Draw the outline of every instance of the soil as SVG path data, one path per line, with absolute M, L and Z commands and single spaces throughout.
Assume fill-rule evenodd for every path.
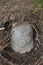
M 17 1 L 13 0 L 0 0 L 0 28 L 5 27 L 5 30 L 0 30 L 0 65 L 37 65 L 39 64 L 35 64 L 40 58 L 43 54 L 43 22 L 38 21 L 40 20 L 40 11 L 41 13 L 40 9 L 37 13 L 33 13 L 33 9 L 35 9 L 30 7 L 30 6 L 33 1 L 34 3 L 34 0 L 26 0 L 28 1 L 24 0 L 15 0 Z M 11 38 L 10 40 L 10 34 L 13 22 L 14 23 L 19 23 L 20 22 L 28 22 L 32 25 L 34 25 L 38 32 L 39 36 L 40 37 L 38 37 L 40 41 L 40 45 L 37 40 L 36 42 L 35 40 L 34 47 L 31 51 L 27 53 L 21 54 L 14 52 L 10 46 L 11 41 L 10 43 Z M 43 12 L 42 15 L 41 20 L 43 20 Z M 43 58 L 42 61 L 43 63 Z M 40 62 L 41 64 L 41 61 Z

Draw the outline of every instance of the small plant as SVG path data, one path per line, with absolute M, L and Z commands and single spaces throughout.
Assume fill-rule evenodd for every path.
M 43 10 L 43 0 L 35 0 L 32 4 L 31 6 L 34 8 L 32 13 L 35 13 L 40 10 L 40 17 L 39 22 L 43 21 L 42 20 L 42 16 Z
M 43 0 L 34 0 L 36 1 L 32 3 L 33 8 L 35 5 L 35 8 L 33 12 L 34 13 L 38 11 L 39 9 L 43 9 Z

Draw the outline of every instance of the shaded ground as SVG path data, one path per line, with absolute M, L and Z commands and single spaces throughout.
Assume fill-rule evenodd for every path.
M 26 0 L 20 1 L 22 0 L 15 0 L 17 1 L 13 0 L 0 0 L 0 27 L 3 27 L 5 24 L 5 22 L 9 22 L 7 26 L 6 24 L 6 28 L 8 29 L 1 31 L 0 32 L 0 54 L 3 56 L 0 56 L 0 65 L 35 65 L 36 62 L 40 57 L 41 56 L 43 55 L 43 23 L 41 22 L 39 22 L 40 16 L 40 11 L 38 11 L 38 12 L 34 14 L 32 13 L 33 9 L 33 8 L 28 7 L 31 3 L 33 1 L 30 0 L 29 3 L 29 5 L 26 4 L 29 2 L 24 1 Z M 38 45 L 38 42 L 35 41 L 34 48 L 28 53 L 22 54 L 16 53 L 11 49 L 10 44 L 10 36 L 11 26 L 13 23 L 14 22 L 19 22 L 17 23 L 24 21 L 25 23 L 25 21 L 30 23 L 31 24 L 35 26 L 38 31 L 39 35 L 39 38 L 41 43 Z M 42 14 L 42 18 L 43 20 L 43 16 Z M 30 8 L 30 9 L 29 10 L 29 8 Z M 4 48 L 4 49 L 3 50 L 3 48 Z M 3 61 L 3 62 L 2 63 L 2 61 Z

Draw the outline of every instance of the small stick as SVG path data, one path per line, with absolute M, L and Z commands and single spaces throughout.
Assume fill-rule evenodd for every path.
M 2 27 L 1 29 L 0 27 L 0 31 L 5 29 L 5 27 Z
M 41 65 L 43 62 L 43 55 L 36 61 L 35 65 Z
M 35 26 L 31 25 L 34 29 L 36 32 L 36 36 L 35 40 L 37 40 L 40 45 L 40 41 L 38 37 L 39 37 L 37 29 L 36 30 Z

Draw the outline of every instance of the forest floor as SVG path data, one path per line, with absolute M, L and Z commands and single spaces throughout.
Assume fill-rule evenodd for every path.
M 32 13 L 34 8 L 33 8 L 30 6 L 33 1 L 36 1 L 34 0 L 0 0 L 0 28 L 4 26 L 5 25 L 6 27 L 6 29 L 4 30 L 0 30 L 0 65 L 43 65 L 43 22 L 40 22 L 40 11 L 41 13 L 40 9 L 37 13 Z M 25 22 L 26 21 L 30 23 L 32 25 L 34 25 L 38 32 L 39 36 L 40 43 L 39 45 L 38 41 L 35 41 L 34 47 L 30 52 L 22 54 L 17 53 L 12 50 L 10 46 L 10 41 L 11 39 L 10 38 L 11 24 L 13 24 L 13 22 L 17 22 L 17 24 L 20 20 L 20 22 L 24 21 Z M 43 11 L 42 14 L 41 20 L 43 20 Z M 5 24 L 6 23 L 6 26 Z

